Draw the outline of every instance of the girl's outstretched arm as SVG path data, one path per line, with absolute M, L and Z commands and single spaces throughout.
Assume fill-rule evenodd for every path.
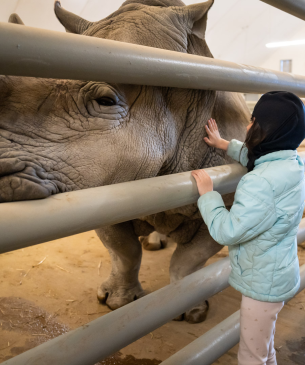
M 229 145 L 229 141 L 225 140 L 226 139 L 221 138 L 216 121 L 214 119 L 210 119 L 205 127 L 208 137 L 205 137 L 204 140 L 210 147 L 213 147 L 221 149 L 225 151 L 227 151 Z
M 221 137 L 217 125 L 216 121 L 214 119 L 210 119 L 205 127 L 208 137 L 205 137 L 204 140 L 210 147 L 218 148 L 226 151 L 228 156 L 240 163 L 244 166 L 247 166 L 248 160 L 248 150 L 243 143 L 234 139 L 230 142 L 222 138 Z
M 243 177 L 236 191 L 234 203 L 230 211 L 227 210 L 220 194 L 211 190 L 212 183 L 208 174 L 203 170 L 192 171 L 192 175 L 196 180 L 199 192 L 201 196 L 198 202 L 198 207 L 211 235 L 219 244 L 226 245 L 231 245 L 243 243 L 257 236 L 272 227 L 277 218 L 272 187 L 264 178 L 255 175 Z

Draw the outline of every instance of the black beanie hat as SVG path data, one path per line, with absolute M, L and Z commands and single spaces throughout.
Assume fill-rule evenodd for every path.
M 268 132 L 267 137 L 258 145 L 253 148 L 254 160 L 248 162 L 248 170 L 251 171 L 254 167 L 254 161 L 264 155 L 282 150 L 294 150 L 298 148 L 301 143 L 305 138 L 305 112 L 304 105 L 300 98 L 293 93 L 281 91 L 273 91 L 265 94 L 260 98 L 254 109 L 252 116 L 260 126 L 262 130 Z

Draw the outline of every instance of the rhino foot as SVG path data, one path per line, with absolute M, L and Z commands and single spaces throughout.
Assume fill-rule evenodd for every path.
M 209 303 L 210 302 L 206 301 L 194 307 L 185 313 L 178 316 L 173 320 L 178 321 L 182 321 L 184 320 L 192 324 L 199 323 L 203 322 L 206 319 L 209 308 Z
M 209 308 L 209 303 L 208 301 L 204 301 L 204 302 L 194 307 L 185 313 L 184 318 L 187 322 L 192 324 L 199 323 L 200 323 L 206 320 L 207 315 Z
M 121 285 L 120 286 L 112 284 L 110 279 L 104 283 L 98 288 L 97 297 L 101 304 L 106 304 L 110 309 L 115 310 L 140 298 L 146 295 L 139 282 L 135 287 L 129 287 Z
M 140 236 L 139 239 L 144 249 L 150 251 L 154 251 L 162 249 L 166 247 L 167 243 L 167 238 L 166 236 L 155 231 L 148 236 Z

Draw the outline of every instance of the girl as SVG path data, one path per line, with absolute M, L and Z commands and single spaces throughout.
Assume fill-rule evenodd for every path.
M 196 180 L 200 196 L 198 206 L 211 235 L 218 243 L 229 246 L 230 261 L 232 269 L 229 280 L 230 285 L 242 293 L 240 328 L 240 342 L 238 356 L 238 365 L 276 365 L 276 357 L 274 347 L 274 336 L 276 319 L 286 300 L 294 296 L 299 288 L 300 279 L 296 237 L 299 224 L 303 214 L 305 194 L 304 179 L 304 164 L 295 151 L 305 137 L 305 117 L 303 102 L 291 92 L 269 92 L 261 97 L 254 109 L 244 144 L 234 139 L 230 142 L 221 138 L 215 120 L 210 119 L 206 128 L 207 136 L 204 140 L 209 146 L 225 150 L 229 156 L 248 168 L 248 172 L 238 184 L 233 205 L 230 212 L 226 209 L 220 194 L 213 191 L 213 182 L 204 170 L 193 171 L 192 175 Z

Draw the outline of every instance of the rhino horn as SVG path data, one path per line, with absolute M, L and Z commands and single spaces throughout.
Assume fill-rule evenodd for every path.
M 214 2 L 214 0 L 210 0 L 206 2 L 194 4 L 184 7 L 184 11 L 186 11 L 189 19 L 192 31 L 193 34 L 202 39 L 205 39 L 206 28 L 207 24 L 207 18 L 208 12 L 212 6 Z
M 56 16 L 60 22 L 65 28 L 68 33 L 83 34 L 90 26 L 94 24 L 94 23 L 88 21 L 80 17 L 75 14 L 68 11 L 63 8 L 62 7 L 60 1 L 55 1 L 54 6 L 54 11 Z
M 24 25 L 23 21 L 21 19 L 18 15 L 19 14 L 14 13 L 12 14 L 11 14 L 8 21 L 10 22 L 8 23 L 21 24 L 19 25 Z

